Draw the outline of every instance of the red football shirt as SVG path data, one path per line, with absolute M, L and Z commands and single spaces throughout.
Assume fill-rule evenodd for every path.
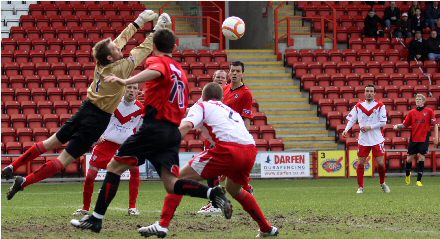
M 430 126 L 435 124 L 436 120 L 435 115 L 432 109 L 428 108 L 424 108 L 422 111 L 418 111 L 417 109 L 413 109 L 409 112 L 404 121 L 403 124 L 406 127 L 412 126 L 411 141 L 414 142 L 426 142 L 427 137 L 429 132 L 430 132 Z
M 252 105 L 252 101 L 253 97 L 251 92 L 249 88 L 247 86 L 243 85 L 233 90 L 231 89 L 232 85 L 233 84 L 229 84 L 224 87 L 224 97 L 222 102 L 226 105 L 230 107 L 235 111 L 241 115 L 241 116 L 246 118 L 253 119 Z
M 189 93 L 188 86 L 188 82 L 184 71 L 179 64 L 170 57 L 166 56 L 153 56 L 146 59 L 145 68 L 147 69 L 159 71 L 162 75 L 161 77 L 146 82 L 144 106 L 145 104 L 145 111 L 149 105 L 157 109 L 158 113 L 157 114 L 156 119 L 161 120 L 165 120 L 173 123 L 179 125 L 185 114 L 188 103 L 188 97 Z

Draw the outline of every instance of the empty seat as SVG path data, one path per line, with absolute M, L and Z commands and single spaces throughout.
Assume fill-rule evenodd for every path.
M 47 93 L 49 100 L 53 102 L 53 101 L 62 100 L 63 96 L 63 92 L 62 89 L 58 88 L 49 88 L 48 90 L 47 88 Z
M 53 110 L 53 103 L 50 101 L 40 101 L 37 103 L 38 111 L 39 113 L 43 115 L 46 114 L 52 114 Z
M 53 75 L 55 75 L 59 77 L 62 75 L 68 74 L 67 73 L 67 68 L 65 63 L 61 62 L 55 62 L 51 64 L 51 68 L 53 73 Z M 60 86 L 58 87 L 62 87 L 64 86 Z
M 277 138 L 276 137 L 276 133 L 274 127 L 270 125 L 261 125 L 260 128 L 261 138 L 268 140 Z
M 27 124 L 26 116 L 22 114 L 12 114 L 10 120 L 11 118 L 12 127 L 17 128 L 25 128 Z
M 262 126 L 262 125 L 266 125 L 267 123 L 267 118 L 265 114 L 266 113 L 260 112 L 255 112 L 254 115 L 254 117 L 252 121 L 253 121 L 253 125 Z
M 268 143 L 270 148 L 270 151 L 284 151 L 284 144 L 282 139 L 269 139 Z
M 18 101 L 5 101 L 4 103 L 4 107 L 5 111 L 8 115 L 19 114 L 21 109 L 20 104 Z
M 256 146 L 259 152 L 260 151 L 267 151 L 268 149 L 268 144 L 267 140 L 263 139 L 254 139 L 255 141 Z
M 46 128 L 55 128 L 59 127 L 59 119 L 58 115 L 54 114 L 47 114 L 43 115 L 43 118 L 45 125 Z
M 22 152 L 22 144 L 19 142 L 7 142 L 6 145 L 6 153 L 9 154 L 21 154 Z M 14 174 L 18 174 L 19 173 L 15 171 Z
M 26 118 L 27 122 L 29 128 L 36 129 L 34 128 L 39 128 L 43 127 L 43 119 L 41 115 L 39 114 L 28 114 Z
M 23 76 L 21 75 L 15 75 L 17 76 L 13 76 L 9 77 L 9 81 L 10 87 L 15 89 L 17 90 L 21 88 L 24 88 L 25 82 L 25 80 Z
M 53 106 L 55 114 L 61 115 L 62 114 L 67 114 L 69 111 L 69 105 L 67 101 L 54 101 L 53 104 Z
M 14 128 L 6 127 L 7 128 L 2 127 L 1 132 L 1 141 L 4 143 L 12 142 L 16 141 L 16 130 Z
M 33 130 L 29 128 L 17 128 L 17 131 L 16 131 L 18 139 L 21 142 L 28 142 L 33 140 Z
M 25 115 L 34 114 L 37 112 L 37 106 L 35 102 L 33 101 L 22 101 L 21 104 L 22 113 Z
M 194 139 L 190 139 L 192 140 L 188 140 L 188 148 L 190 152 L 202 152 L 204 150 L 204 146 L 203 141 Z

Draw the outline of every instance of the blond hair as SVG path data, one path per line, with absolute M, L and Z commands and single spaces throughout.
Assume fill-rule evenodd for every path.
M 422 94 L 416 94 L 415 98 L 423 98 L 421 99 L 425 102 L 426 101 L 426 97 Z

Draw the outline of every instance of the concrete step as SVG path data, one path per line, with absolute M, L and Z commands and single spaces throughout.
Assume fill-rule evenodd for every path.
M 299 89 L 299 86 L 297 85 L 262 85 L 256 84 L 252 85 L 247 84 L 247 83 L 245 80 L 246 85 L 250 87 L 252 91 L 255 90 L 261 89 L 270 90 L 274 90 L 272 91 L 278 90 L 276 91 L 280 90 L 282 91 L 283 89 L 288 90 L 295 90 Z
M 238 60 L 242 61 L 246 64 L 247 64 L 246 61 L 254 60 L 261 61 L 265 61 L 270 62 L 277 61 L 277 59 L 276 55 L 255 55 L 248 56 L 250 55 L 232 55 L 228 54 L 228 61 L 234 61 Z
M 281 61 L 275 61 L 271 62 L 263 61 L 247 61 L 243 63 L 245 63 L 246 68 L 247 70 L 247 67 L 261 68 L 264 67 L 275 67 L 273 66 L 283 67 L 283 62 Z
M 318 122 L 319 121 L 319 117 L 313 116 L 295 115 L 270 115 L 269 121 L 270 120 L 271 122 L 280 121 L 284 121 L 288 122 L 290 120 L 294 123 L 310 121 L 314 121 Z
M 274 77 L 279 78 L 281 77 L 290 79 L 291 75 L 290 73 L 286 73 L 282 72 L 284 73 L 265 73 L 267 74 L 261 73 L 247 73 L 246 72 L 245 77 L 250 78 L 263 78 Z
M 297 137 L 282 137 L 279 135 L 277 135 L 278 138 L 282 138 L 285 141 L 315 141 L 313 142 L 320 141 L 329 141 L 333 142 L 335 141 L 335 137 L 325 136 L 306 136 L 302 135 Z
M 283 83 L 287 85 L 292 84 L 293 84 L 293 80 L 291 78 L 281 77 L 268 77 L 268 76 L 260 78 L 261 77 L 251 76 L 245 75 L 244 78 L 246 83 L 259 84 L 265 83 L 268 85 L 270 85 L 274 83 Z
M 274 81 L 275 82 L 270 81 L 258 82 L 253 82 L 251 81 L 247 82 L 245 77 L 244 81 L 246 85 L 251 87 L 252 90 L 253 86 L 271 87 L 280 88 L 285 87 L 298 87 L 299 90 L 299 85 L 295 85 L 293 81 L 289 82 L 291 83 L 285 82 L 281 82 L 281 83 Z M 287 80 L 291 80 L 289 79 L 284 79 Z M 275 88 L 271 88 L 273 89 Z
M 302 143 L 294 142 L 284 142 L 284 145 L 285 151 L 307 151 L 326 150 L 336 150 L 338 147 L 339 146 L 335 143 L 317 143 L 319 142 L 314 143 L 306 142 Z
M 268 124 L 276 125 L 281 124 L 287 125 L 304 124 L 318 124 L 319 122 L 319 120 L 314 119 L 310 119 L 310 120 L 298 118 L 298 120 L 294 119 L 296 118 L 288 117 L 287 117 L 279 119 L 273 118 L 267 120 Z
M 260 99 L 269 98 L 304 98 L 304 97 L 301 92 L 290 92 L 292 93 L 288 95 L 278 94 L 279 93 L 285 93 L 283 92 L 274 92 L 274 94 L 272 95 L 267 94 L 266 92 L 253 92 L 254 97 L 258 100 Z M 295 93 L 297 94 L 294 94 Z
M 259 104 L 260 102 L 263 103 L 273 102 L 276 103 L 300 103 L 304 104 L 308 103 L 308 99 L 306 98 L 290 98 L 285 97 L 281 98 L 260 98 L 259 100 Z
M 267 53 L 274 54 L 274 53 L 273 49 L 227 49 L 226 52 L 228 55 L 231 54 L 252 54 L 254 53 L 258 55 L 259 54 Z
M 329 137 L 333 138 L 334 141 L 335 137 L 329 136 L 328 136 L 327 132 L 321 133 L 312 133 L 315 132 L 320 132 L 316 130 L 311 130 L 311 132 L 310 133 L 306 132 L 299 133 L 293 134 L 282 134 L 278 133 L 278 129 L 276 129 L 277 133 L 276 135 L 278 138 L 282 138 L 284 139 L 292 137 L 325 137 Z
M 264 113 L 269 116 L 285 115 L 286 116 L 296 116 L 296 115 L 300 116 L 311 117 L 316 116 L 316 112 L 311 110 L 307 111 L 308 110 L 303 111 L 297 110 L 277 110 L 275 111 L 265 111 Z
M 287 110 L 291 109 L 289 108 L 290 106 L 293 111 L 296 108 L 306 108 L 310 109 L 310 104 L 308 104 L 300 102 L 269 102 L 259 101 L 259 106 L 264 109 L 267 108 L 285 108 L 283 109 Z
M 320 130 L 325 129 L 325 124 L 321 123 L 300 123 L 296 124 L 288 123 L 275 123 L 270 125 L 274 126 L 276 128 L 286 128 L 288 127 L 294 129 L 292 128 L 299 129 L 306 129 L 306 128 L 310 130 Z
M 277 73 L 287 73 L 285 68 L 281 66 L 273 67 L 264 67 L 266 68 L 258 67 L 247 67 L 248 64 L 246 64 L 246 69 L 245 67 L 246 73 L 250 72 L 251 73 L 264 73 L 268 74 Z

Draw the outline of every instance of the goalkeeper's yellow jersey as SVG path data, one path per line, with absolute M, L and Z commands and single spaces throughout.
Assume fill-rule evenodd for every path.
M 126 79 L 130 77 L 136 67 L 140 65 L 151 53 L 153 49 L 153 42 L 152 44 L 153 33 L 150 33 L 143 43 L 131 50 L 129 57 L 121 59 L 105 66 L 96 65 L 94 75 L 94 79 L 88 89 L 87 94 L 89 100 L 96 106 L 102 110 L 111 114 L 115 111 L 125 93 L 126 87 L 114 82 L 112 83 L 104 82 L 104 77 L 113 74 L 119 78 Z M 136 33 L 137 29 L 133 24 L 129 24 L 113 42 L 121 49 L 125 46 L 128 40 Z

